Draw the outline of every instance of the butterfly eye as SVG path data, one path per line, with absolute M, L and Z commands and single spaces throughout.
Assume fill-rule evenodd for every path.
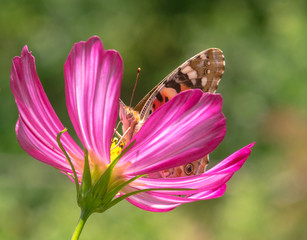
M 194 168 L 193 164 L 189 163 L 190 164 L 186 164 L 184 167 L 184 170 L 185 174 L 189 176 L 190 175 L 193 173 L 194 169 Z

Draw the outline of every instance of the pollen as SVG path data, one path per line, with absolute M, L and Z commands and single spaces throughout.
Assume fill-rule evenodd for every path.
M 125 145 L 124 144 L 121 140 L 120 144 L 118 138 L 113 138 L 112 141 L 111 145 L 111 149 L 110 154 L 111 162 L 116 159 L 121 152 Z

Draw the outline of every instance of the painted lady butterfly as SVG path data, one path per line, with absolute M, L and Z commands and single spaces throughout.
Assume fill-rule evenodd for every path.
M 123 141 L 126 145 L 138 131 L 149 116 L 162 105 L 173 98 L 177 94 L 188 89 L 200 89 L 206 92 L 215 93 L 225 68 L 225 62 L 223 53 L 220 49 L 214 48 L 210 48 L 196 55 L 185 62 L 166 77 L 156 86 L 138 103 L 134 109 L 128 107 L 120 100 L 120 120 L 122 124 L 123 132 Z M 203 173 L 209 162 L 209 154 L 201 159 L 188 164 L 152 174 L 147 177 L 156 178 L 165 178 L 180 177 L 190 175 L 197 175 Z

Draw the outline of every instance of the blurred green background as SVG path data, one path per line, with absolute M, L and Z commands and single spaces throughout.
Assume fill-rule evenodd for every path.
M 100 0 L 42 0 L 30 1 L 0 0 L 0 159 L 0 239 L 70 239 L 79 215 L 79 209 L 76 204 L 74 186 L 66 177 L 52 168 L 33 159 L 23 152 L 16 140 L 14 129 L 18 114 L 9 85 L 11 59 L 19 54 L 26 43 L 36 58 L 37 71 L 48 97 L 65 126 L 71 126 L 66 109 L 64 90 L 63 65 L 73 44 L 94 35 L 100 36 L 106 49 L 112 48 L 118 50 L 123 58 L 125 67 L 121 97 L 125 102 L 129 102 L 138 66 L 142 69 L 134 100 L 134 105 L 165 76 L 184 61 L 200 51 L 210 47 L 217 47 L 223 49 L 226 59 L 226 70 L 218 90 L 224 97 L 224 113 L 227 118 L 227 137 L 211 157 L 211 164 L 215 164 L 233 152 L 253 141 L 257 142 L 251 156 L 243 167 L 229 182 L 227 192 L 222 198 L 183 205 L 168 213 L 152 213 L 141 210 L 125 202 L 120 204 L 103 214 L 94 214 L 85 226 L 81 239 L 180 239 L 218 239 L 307 239 L 307 166 L 306 162 L 307 118 L 307 46 L 307 2 L 287 0 L 184 1 Z

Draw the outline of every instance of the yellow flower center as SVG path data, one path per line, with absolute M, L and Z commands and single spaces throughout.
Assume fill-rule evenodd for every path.
M 124 143 L 122 142 L 119 143 L 119 140 L 117 138 L 113 138 L 112 141 L 110 154 L 110 158 L 111 162 L 115 160 L 121 152 L 124 147 Z
M 89 159 L 91 172 L 92 178 L 93 183 L 96 183 L 105 170 L 109 167 L 110 164 L 106 165 L 102 164 L 100 160 L 91 151 L 89 154 Z M 119 143 L 119 141 L 117 138 L 113 138 L 112 141 L 110 151 L 110 163 L 116 159 L 119 155 L 124 147 L 124 143 Z M 119 169 L 115 168 L 112 175 L 111 179 L 113 180 L 119 178 L 120 178 L 121 173 L 120 173 Z

